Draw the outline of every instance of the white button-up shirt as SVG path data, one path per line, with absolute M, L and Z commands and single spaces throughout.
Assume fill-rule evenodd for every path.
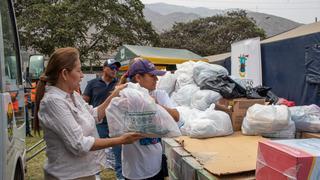
M 46 86 L 46 92 L 40 104 L 40 108 L 38 114 L 44 133 L 44 137 L 47 146 L 46 151 L 48 157 L 46 162 L 44 168 L 47 173 L 60 179 L 71 179 L 93 175 L 100 171 L 100 166 L 104 164 L 106 157 L 102 150 L 94 151 L 90 151 L 98 134 L 96 128 L 96 121 L 98 116 L 97 109 L 87 104 L 78 93 L 69 94 L 54 86 Z

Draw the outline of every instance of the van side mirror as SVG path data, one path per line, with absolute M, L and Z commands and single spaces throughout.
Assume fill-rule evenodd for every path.
M 31 55 L 29 59 L 29 61 L 27 69 L 27 77 L 30 77 L 31 80 L 38 80 L 43 72 L 44 72 L 44 55 Z

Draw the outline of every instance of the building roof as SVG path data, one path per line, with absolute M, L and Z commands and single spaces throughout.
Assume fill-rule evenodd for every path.
M 231 53 L 229 52 L 227 53 L 220 54 L 216 55 L 208 56 L 204 57 L 207 58 L 209 62 L 209 63 L 213 63 L 218 61 L 223 60 L 231 56 Z
M 261 42 L 262 44 L 267 43 L 278 41 L 286 39 L 294 38 L 306 35 L 315 33 L 320 32 L 320 22 L 316 22 L 314 23 L 308 24 L 300 26 L 291 30 L 280 34 L 269 38 L 262 41 Z
M 320 32 L 320 22 L 316 22 L 314 23 L 303 25 L 288 31 L 269 38 L 262 41 L 261 40 L 261 44 L 265 44 L 269 43 L 283 40 L 287 39 L 294 38 L 310 34 L 312 34 Z M 206 58 L 210 61 L 208 62 L 215 62 L 223 60 L 231 56 L 231 53 L 229 52 L 221 54 L 220 54 L 204 57 Z
M 116 56 L 117 60 L 118 60 L 122 62 L 128 60 L 128 58 L 137 57 L 141 57 L 145 58 L 149 60 L 155 64 L 176 64 L 183 63 L 183 62 L 191 60 L 196 61 L 203 60 L 201 61 L 206 61 L 208 60 L 186 49 L 161 48 L 157 47 L 142 46 L 132 45 L 124 45 L 124 46 L 120 48 L 119 55 Z M 121 57 L 121 52 L 124 48 L 125 51 Z

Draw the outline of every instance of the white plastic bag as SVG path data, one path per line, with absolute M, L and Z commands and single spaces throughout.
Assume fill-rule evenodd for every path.
M 178 90 L 178 92 L 176 92 L 172 93 L 171 99 L 178 105 L 181 106 L 186 106 L 190 107 L 191 101 L 192 96 L 198 91 L 200 90 L 200 88 L 194 84 L 190 84 L 188 85 L 187 85 Z
M 213 104 L 205 111 L 200 111 L 196 109 L 193 109 L 185 107 L 178 107 L 177 109 L 184 120 L 185 124 L 181 127 L 181 131 L 183 135 L 186 135 L 195 138 L 207 138 L 212 137 L 229 135 L 233 133 L 233 131 L 231 121 L 229 115 L 224 112 L 214 110 L 214 104 Z
M 188 61 L 186 62 L 181 64 L 177 64 L 177 69 L 174 74 L 175 74 L 177 78 L 176 82 L 175 91 L 176 92 L 183 87 L 189 84 L 195 84 L 194 80 L 193 79 L 193 68 L 195 64 L 196 63 L 192 61 Z
M 295 127 L 295 123 L 291 120 L 290 119 L 288 126 L 283 128 L 284 129 L 275 132 L 269 133 L 265 133 L 261 134 L 262 136 L 270 138 L 281 138 L 294 139 L 295 137 L 296 128 Z
M 228 75 L 228 73 L 227 69 L 222 66 L 214 64 L 210 64 L 205 62 L 199 61 L 198 63 L 197 61 L 193 68 L 193 76 L 195 83 L 199 85 L 203 84 L 204 81 L 211 77 L 216 77 L 220 75 Z
M 187 85 L 193 84 L 196 85 L 194 81 L 191 73 L 189 74 L 183 74 L 177 75 L 177 81 L 176 79 L 175 90 L 173 91 L 177 92 L 178 91 L 183 87 Z
M 252 135 L 257 135 L 265 133 L 271 133 L 276 132 L 280 130 L 282 130 L 288 126 L 290 121 L 290 114 L 287 106 L 281 105 L 265 105 L 255 104 L 248 109 L 246 113 L 246 116 L 243 121 L 242 126 L 242 132 L 243 134 Z
M 154 100 L 149 94 L 148 90 L 139 86 L 138 84 L 129 83 L 127 87 L 120 92 L 120 97 L 113 98 L 110 104 L 106 110 L 106 115 L 109 128 L 109 134 L 111 137 L 118 136 L 126 132 L 140 132 L 145 134 L 149 137 L 171 137 L 180 136 L 181 134 L 177 124 L 173 119 L 169 113 L 159 105 L 156 104 Z
M 159 79 L 157 83 L 157 89 L 163 90 L 167 92 L 169 95 L 175 90 L 175 86 L 177 78 L 175 74 L 171 74 L 171 72 L 167 72 L 164 76 L 159 77 Z
M 294 122 L 295 122 L 297 130 L 301 131 L 316 132 L 320 132 L 320 107 L 314 104 L 307 106 L 300 106 L 290 107 L 289 109 L 291 112 L 291 117 Z
M 178 64 L 176 65 L 177 69 L 175 72 L 176 75 L 179 76 L 182 74 L 191 74 L 192 77 L 192 74 L 195 63 L 194 61 L 188 61 L 181 64 Z
M 222 98 L 222 96 L 217 92 L 210 90 L 199 90 L 194 93 L 191 100 L 191 106 L 192 108 L 196 108 L 203 111 L 207 109 L 212 103 L 216 103 L 218 100 Z

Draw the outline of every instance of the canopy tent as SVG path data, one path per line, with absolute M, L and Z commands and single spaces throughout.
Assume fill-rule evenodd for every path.
M 209 62 L 209 63 L 213 64 L 217 64 L 220 65 L 225 66 L 224 63 L 225 60 L 231 57 L 231 53 L 229 51 L 228 53 L 224 53 L 216 55 L 207 56 L 204 58 L 207 58 Z
M 280 97 L 295 101 L 297 105 L 304 105 L 315 104 L 320 105 L 320 22 L 315 22 L 315 23 L 304 25 L 286 32 L 261 41 L 261 49 L 262 71 L 263 85 L 271 87 L 273 92 Z M 223 61 L 219 63 L 224 65 L 230 72 L 231 62 L 230 56 L 226 52 L 225 56 L 214 56 L 219 58 L 218 60 L 216 57 L 215 61 Z
M 163 48 L 155 47 L 143 46 L 129 45 L 125 45 L 121 47 L 120 47 L 119 51 L 114 58 L 122 64 L 121 70 L 127 70 L 130 59 L 132 59 L 136 57 L 141 57 L 149 60 L 157 66 L 157 68 L 162 68 L 169 67 L 169 68 L 176 65 L 190 60 L 195 61 L 208 61 L 207 59 L 200 56 L 188 50 L 184 49 Z

